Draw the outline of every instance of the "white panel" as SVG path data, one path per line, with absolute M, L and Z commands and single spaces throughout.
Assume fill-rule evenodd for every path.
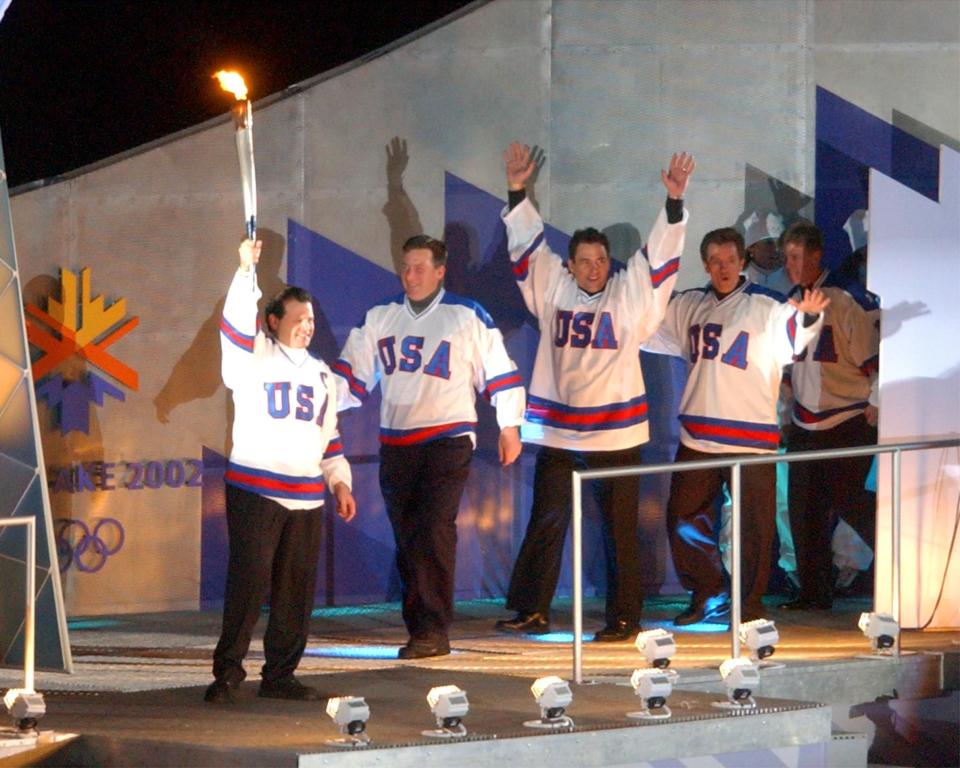
M 908 441 L 960 435 L 960 349 L 945 340 L 945 329 L 960 327 L 960 153 L 941 148 L 940 204 L 934 203 L 872 169 L 870 177 L 870 204 L 871 212 L 869 288 L 881 296 L 883 309 L 880 360 L 880 441 Z M 904 627 L 919 627 L 932 619 L 932 626 L 960 626 L 960 559 L 949 559 L 960 491 L 960 450 L 953 449 L 904 455 L 902 471 L 901 622 Z M 880 462 L 877 569 L 877 610 L 891 610 L 890 461 L 886 459 Z M 944 589 L 938 612 L 932 615 L 940 589 Z

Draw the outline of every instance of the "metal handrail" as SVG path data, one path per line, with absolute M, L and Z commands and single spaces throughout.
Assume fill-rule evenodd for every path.
M 740 505 L 740 467 L 749 465 L 831 459 L 892 453 L 892 511 L 891 528 L 893 571 L 891 575 L 894 618 L 900 622 L 900 531 L 901 453 L 908 451 L 960 447 L 960 438 L 919 442 L 910 442 L 773 454 L 740 455 L 735 458 L 702 460 L 608 469 L 576 470 L 572 471 L 572 521 L 574 642 L 573 647 L 573 678 L 576 683 L 582 683 L 583 618 L 582 553 L 582 481 L 673 472 L 731 467 L 730 489 L 732 509 L 731 526 L 731 655 L 738 658 L 740 651 L 739 637 L 741 592 L 740 533 L 741 514 Z M 894 653 L 899 654 L 899 637 L 894 647 Z
M 17 525 L 26 525 L 27 540 L 26 545 L 26 559 L 24 637 L 24 690 L 30 693 L 34 693 L 35 651 L 35 578 L 36 556 L 36 518 L 31 516 L 0 518 L 0 528 Z

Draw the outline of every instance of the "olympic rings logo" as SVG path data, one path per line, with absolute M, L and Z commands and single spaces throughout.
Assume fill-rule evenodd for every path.
M 125 532 L 119 521 L 109 516 L 98 520 L 91 531 L 85 521 L 69 519 L 57 520 L 58 526 L 56 537 L 59 569 L 62 574 L 73 564 L 79 572 L 92 573 L 99 571 L 105 564 L 109 556 L 116 554 L 123 546 L 125 539 Z

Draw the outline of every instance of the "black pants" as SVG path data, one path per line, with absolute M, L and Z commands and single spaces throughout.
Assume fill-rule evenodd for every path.
M 832 535 L 840 514 L 870 547 L 875 547 L 876 495 L 865 490 L 864 484 L 872 462 L 872 455 L 829 460 L 791 463 L 789 475 L 789 507 L 791 531 L 794 543 L 802 598 L 828 605 L 832 602 Z M 826 430 L 808 430 L 794 426 L 788 441 L 788 452 L 868 445 L 877 444 L 877 429 L 869 425 L 862 414 Z
M 548 614 L 561 569 L 564 542 L 571 517 L 571 474 L 574 470 L 597 469 L 640 465 L 640 450 L 639 446 L 623 450 L 603 452 L 580 452 L 542 447 L 537 455 L 531 515 L 511 577 L 506 604 L 507 608 L 522 613 L 538 612 Z M 643 589 L 637 532 L 639 497 L 639 478 L 632 476 L 591 482 L 592 490 L 601 512 L 602 530 L 606 560 L 606 621 L 611 624 L 619 620 L 636 623 L 641 619 Z
M 667 513 L 668 532 L 674 565 L 682 586 L 693 593 L 693 602 L 702 602 L 726 589 L 717 536 L 718 500 L 724 481 L 729 485 L 731 469 L 691 470 L 673 473 Z M 776 495 L 776 479 L 775 464 L 741 466 L 741 542 L 742 608 L 745 615 L 762 615 L 762 599 L 769 576 L 775 525 Z M 696 451 L 681 444 L 677 451 L 676 462 L 724 458 L 733 458 L 736 454 L 714 454 Z
M 401 582 L 403 617 L 411 639 L 430 641 L 446 637 L 452 619 L 457 536 L 456 519 L 462 494 L 468 475 L 473 446 L 469 437 L 463 436 L 404 446 L 380 446 L 380 486 L 396 542 L 396 560 Z
M 262 680 L 273 682 L 291 675 L 299 663 L 306 645 L 313 602 L 322 528 L 322 507 L 306 510 L 289 510 L 277 503 L 252 492 L 226 485 L 226 511 L 229 541 L 229 558 L 221 636 L 214 652 L 213 674 L 216 678 L 242 680 L 245 676 L 242 665 L 268 586 L 270 590 L 269 618 L 264 638 L 265 662 L 262 669 Z

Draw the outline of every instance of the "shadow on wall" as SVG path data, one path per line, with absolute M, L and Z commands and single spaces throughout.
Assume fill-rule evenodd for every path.
M 174 365 L 167 379 L 153 400 L 157 422 L 167 425 L 174 410 L 187 403 L 212 397 L 221 391 L 220 323 L 225 299 L 225 294 L 213 307 L 211 313 L 199 328 L 188 347 Z M 264 243 L 257 271 L 258 280 L 263 296 L 257 309 L 261 311 L 266 302 L 285 288 L 286 284 L 281 275 L 285 245 L 284 237 L 270 229 L 260 229 L 257 236 Z M 230 455 L 233 414 L 232 399 L 227 391 L 223 390 L 226 429 L 224 439 L 224 454 Z M 232 275 L 223 275 L 223 284 L 228 285 Z M 318 316 L 318 328 L 326 321 Z

